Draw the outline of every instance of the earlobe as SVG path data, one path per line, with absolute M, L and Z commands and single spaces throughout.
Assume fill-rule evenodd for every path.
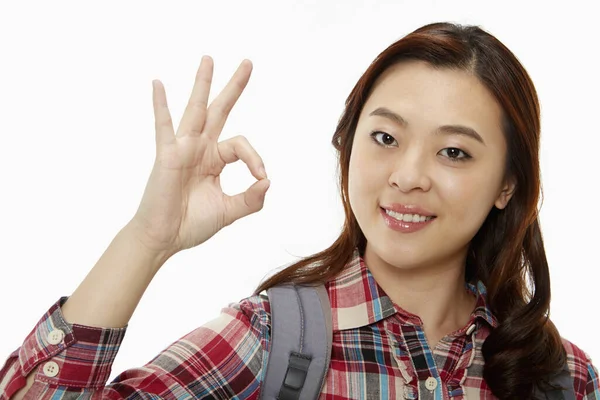
M 495 206 L 499 209 L 504 209 L 508 204 L 508 203 L 512 197 L 516 188 L 516 186 L 512 179 L 509 183 L 507 183 L 500 193 L 500 194 L 495 203 Z

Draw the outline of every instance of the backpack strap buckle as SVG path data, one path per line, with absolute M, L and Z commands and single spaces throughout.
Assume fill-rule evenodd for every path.
M 286 387 L 293 390 L 300 390 L 303 386 L 309 367 L 312 358 L 297 352 L 291 352 L 288 367 L 283 384 Z

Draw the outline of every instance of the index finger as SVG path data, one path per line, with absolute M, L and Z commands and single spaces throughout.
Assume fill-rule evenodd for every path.
M 204 134 L 214 139 L 218 138 L 222 130 L 228 116 L 230 112 L 248 83 L 252 69 L 252 64 L 250 60 L 244 59 L 226 86 L 213 101 L 209 107 L 208 110 Z

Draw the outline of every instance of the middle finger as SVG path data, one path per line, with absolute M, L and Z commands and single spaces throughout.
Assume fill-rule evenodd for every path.
M 204 56 L 198 69 L 191 95 L 181 120 L 178 130 L 177 137 L 180 138 L 187 135 L 194 136 L 200 135 L 203 129 L 206 120 L 207 106 L 213 73 L 214 62 L 210 56 Z

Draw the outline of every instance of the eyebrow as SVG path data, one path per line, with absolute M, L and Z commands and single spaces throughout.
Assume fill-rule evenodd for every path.
M 484 141 L 477 131 L 469 127 L 462 125 L 444 125 L 436 128 L 435 134 L 446 134 L 461 135 L 469 137 L 485 145 Z M 379 107 L 370 113 L 369 116 L 380 116 L 391 120 L 397 124 L 403 126 L 407 126 L 408 122 L 400 115 L 384 107 Z

